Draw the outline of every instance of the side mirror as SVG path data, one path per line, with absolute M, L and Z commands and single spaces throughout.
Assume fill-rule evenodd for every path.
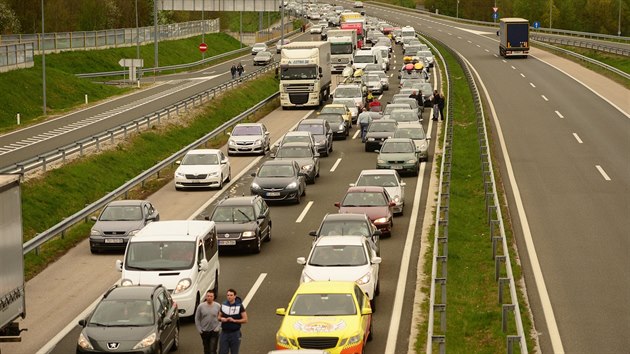
M 172 323 L 172 319 L 169 317 L 165 317 L 163 323 L 164 326 L 167 326 L 171 324 Z
M 391 201 L 389 204 L 389 206 L 393 207 L 397 205 L 396 204 L 394 201 Z
M 371 258 L 371 263 L 374 264 L 380 264 L 382 260 L 381 257 L 375 256 Z
M 199 271 L 207 271 L 209 267 L 208 262 L 206 259 L 202 259 L 199 263 Z
M 400 185 L 402 187 L 406 186 L 406 182 L 401 182 Z
M 96 222 L 97 221 L 97 217 L 96 216 L 92 216 L 91 215 L 90 220 Z
M 380 150 L 378 149 L 373 151 L 376 153 L 380 153 Z
M 297 263 L 301 265 L 305 265 L 306 263 L 305 257 L 298 257 L 297 259 Z
M 318 231 L 313 230 L 309 231 L 309 236 L 317 237 L 317 232 Z
M 429 140 L 431 140 L 431 137 L 426 136 L 428 137 L 424 138 L 428 141 Z
M 277 308 L 276 311 L 276 315 L 283 316 L 287 315 L 286 314 L 286 309 L 284 308 Z
M 231 136 L 231 132 L 227 132 L 227 135 L 230 136 Z
M 257 218 L 257 219 L 261 220 L 266 218 L 267 217 L 263 214 L 260 214 Z
M 379 230 L 375 230 L 373 234 L 373 236 L 378 236 L 379 238 L 382 234 L 383 233 Z
M 340 206 L 340 202 L 336 202 L 335 201 L 334 206 L 339 208 Z
M 116 260 L 116 269 L 120 272 L 122 272 L 122 268 L 123 264 L 121 260 Z
M 356 184 L 354 183 L 350 183 L 349 186 L 352 187 L 356 186 Z
M 500 34 L 498 30 L 496 33 L 497 36 L 500 36 Z
M 256 173 L 251 173 L 250 176 L 255 177 L 256 177 Z
M 270 158 L 274 159 L 275 157 L 276 159 L 276 154 L 275 153 L 271 153 L 270 156 Z
M 227 164 L 228 163 L 228 159 L 226 158 L 222 160 L 221 163 L 222 164 Z
M 175 163 L 176 165 L 180 165 L 181 163 L 180 159 L 179 161 L 178 159 Z
M 271 132 L 267 131 L 265 133 L 266 136 L 270 135 L 270 133 Z
M 78 323 L 81 327 L 85 327 L 87 323 L 85 319 L 81 319 L 83 320 L 79 320 Z
M 368 315 L 372 314 L 372 309 L 368 307 L 364 308 L 362 308 L 361 313 L 363 315 Z
M 202 218 L 205 220 L 210 221 L 211 220 L 210 216 L 206 215 Z

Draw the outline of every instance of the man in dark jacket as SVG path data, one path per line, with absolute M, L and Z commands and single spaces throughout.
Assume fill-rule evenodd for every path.
M 241 339 L 241 333 L 240 329 L 242 324 L 247 323 L 248 319 L 245 307 L 240 298 L 236 296 L 236 291 L 233 289 L 228 289 L 226 294 L 227 300 L 222 303 L 219 318 L 222 330 L 220 338 L 220 354 L 239 354 L 239 351 Z
M 238 76 L 241 77 L 244 71 L 244 68 L 240 62 L 237 67 Z
M 237 69 L 236 65 L 232 65 L 231 69 L 230 70 L 232 78 L 233 79 L 237 78 L 236 77 Z

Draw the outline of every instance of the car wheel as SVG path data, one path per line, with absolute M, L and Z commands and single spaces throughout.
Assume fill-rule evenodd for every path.
M 90 250 L 91 254 L 96 254 L 100 252 L 97 250 L 97 249 L 90 247 Z
M 333 152 L 333 144 L 331 140 L 329 147 L 329 153 Z
M 256 238 L 256 244 L 254 250 L 253 248 L 253 253 L 257 254 L 261 252 L 261 246 L 262 242 L 261 237 L 259 233 L 257 233 Z
M 271 241 L 272 233 L 272 226 L 273 225 L 269 224 L 267 235 L 266 239 L 265 237 L 265 242 L 267 242 Z
M 179 325 L 176 324 L 175 327 L 175 334 L 173 339 L 173 343 L 170 349 L 170 351 L 174 351 L 178 350 L 179 346 Z
M 318 167 L 315 177 L 319 177 L 320 175 L 320 171 Z

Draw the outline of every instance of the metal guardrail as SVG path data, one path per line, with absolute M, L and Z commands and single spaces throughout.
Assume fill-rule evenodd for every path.
M 142 183 L 154 175 L 159 176 L 160 171 L 167 167 L 171 166 L 188 151 L 197 147 L 216 137 L 233 125 L 244 119 L 278 96 L 279 92 L 275 93 L 239 115 L 231 119 L 204 136 L 168 157 L 149 169 L 140 174 L 100 199 L 82 209 L 45 231 L 37 235 L 23 245 L 23 255 L 39 248 L 42 244 L 59 235 L 63 235 L 65 231 L 77 223 L 85 221 L 91 214 L 102 208 L 110 202 L 125 194 L 134 187 Z M 189 109 L 188 103 L 195 105 L 199 105 L 203 103 L 203 96 L 210 100 L 210 95 L 214 96 L 218 91 L 210 90 L 196 95 L 187 99 L 182 108 Z M 252 79 L 268 71 L 276 68 L 278 64 L 275 63 L 243 77 L 242 80 L 247 80 Z M 146 117 L 140 119 L 148 125 L 150 124 L 150 117 Z M 159 113 L 152 118 L 159 120 Z M 239 80 L 233 80 L 234 84 L 238 84 Z M 139 122 L 133 125 L 138 126 Z
M 630 56 L 630 48 L 624 48 L 614 47 L 607 44 L 607 42 L 589 42 L 569 37 L 557 37 L 543 36 L 539 35 L 535 32 L 530 32 L 530 40 L 534 40 L 538 42 L 550 43 L 564 45 L 589 49 L 625 56 Z
M 33 61 L 34 54 L 33 43 L 17 43 L 19 44 L 0 45 L 0 72 L 4 72 L 19 68 L 28 68 L 34 66 L 34 59 Z
M 48 53 L 72 50 L 78 50 L 135 46 L 138 41 L 142 44 L 153 42 L 155 29 L 153 25 L 148 27 L 130 28 L 95 31 L 65 32 L 45 33 L 26 34 L 6 35 L 0 36 L 0 45 L 16 44 L 30 42 L 34 44 L 34 50 L 40 54 L 42 48 Z M 203 33 L 219 33 L 219 19 L 213 19 L 201 21 L 193 21 L 173 24 L 159 25 L 158 28 L 160 39 L 174 39 L 186 37 Z

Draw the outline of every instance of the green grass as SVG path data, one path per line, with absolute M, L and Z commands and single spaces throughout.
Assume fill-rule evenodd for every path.
M 416 8 L 416 1 L 414 0 L 372 0 L 373 2 L 377 2 L 390 4 L 414 9 Z
M 221 24 L 221 28 L 233 32 L 239 32 L 240 28 L 240 14 L 237 12 L 217 12 L 212 14 L 220 19 Z M 259 31 L 259 12 L 243 12 L 243 32 L 255 32 Z M 267 28 L 270 23 L 273 28 L 275 23 L 281 21 L 281 16 L 280 12 L 264 12 L 262 22 L 263 28 Z M 285 21 L 288 21 L 288 15 L 285 11 Z
M 122 70 L 118 63 L 121 58 L 136 58 L 136 47 L 127 47 L 101 50 L 67 52 L 46 55 L 47 110 L 49 115 L 54 115 L 84 104 L 86 93 L 91 103 L 112 96 L 128 92 L 131 88 L 121 88 L 94 83 L 89 79 L 78 79 L 73 74 Z M 15 70 L 0 74 L 0 132 L 16 128 L 16 114 L 20 112 L 22 125 L 29 124 L 43 120 L 42 69 L 42 56 L 36 56 L 34 68 Z M 193 62 L 202 59 L 197 45 L 201 42 L 201 35 L 179 40 L 159 42 L 159 66 Z M 206 34 L 206 42 L 211 43 L 206 53 L 207 57 L 240 48 L 239 42 L 228 35 L 220 34 Z M 154 67 L 154 44 L 141 46 L 141 57 L 145 62 L 145 67 Z
M 494 279 L 494 263 L 486 218 L 484 192 L 480 161 L 475 110 L 471 92 L 462 69 L 454 58 L 441 45 L 435 44 L 448 62 L 451 78 L 451 96 L 454 121 L 449 226 L 447 302 L 447 316 L 446 347 L 448 352 L 457 353 L 498 353 L 506 351 L 506 334 L 501 331 L 501 307 L 498 303 L 497 284 Z M 423 352 L 426 345 L 427 322 L 418 323 L 419 333 L 416 346 L 416 352 Z M 526 334 L 530 332 L 531 324 L 523 299 L 519 299 Z M 426 272 L 431 269 L 432 253 L 430 248 L 424 261 Z M 509 323 L 508 334 L 516 334 L 514 320 L 512 315 Z M 439 313 L 434 322 L 434 334 L 440 334 Z M 520 268 L 513 264 L 515 280 L 521 277 Z M 428 303 L 424 303 L 423 308 L 424 317 L 428 319 Z M 430 283 L 421 289 L 428 295 Z M 433 232 L 428 240 L 431 249 L 433 244 Z M 509 242 L 514 242 L 510 233 L 508 237 Z M 440 299 L 439 287 L 435 298 Z M 527 346 L 533 345 L 531 339 Z M 510 258 L 515 259 L 513 253 Z
M 279 82 L 270 74 L 265 77 L 246 84 L 208 103 L 199 114 L 189 120 L 186 125 L 173 125 L 166 129 L 162 127 L 154 127 L 151 131 L 134 136 L 114 149 L 81 159 L 55 170 L 50 171 L 43 179 L 27 181 L 22 186 L 22 204 L 24 240 L 29 240 L 37 233 L 46 230 L 68 216 L 83 208 L 165 158 L 206 134 L 226 121 L 237 115 L 277 91 Z M 79 225 L 67 233 L 64 237 L 46 244 L 38 255 L 32 254 L 27 255 L 25 265 L 27 278 L 31 277 L 83 239 L 89 234 L 90 223 Z M 172 171 L 164 171 L 161 179 L 147 183 L 140 190 L 135 192 L 138 197 L 144 197 L 167 183 L 172 175 Z M 257 116 L 265 115 L 268 109 L 257 112 Z M 217 146 L 223 141 L 219 140 Z

